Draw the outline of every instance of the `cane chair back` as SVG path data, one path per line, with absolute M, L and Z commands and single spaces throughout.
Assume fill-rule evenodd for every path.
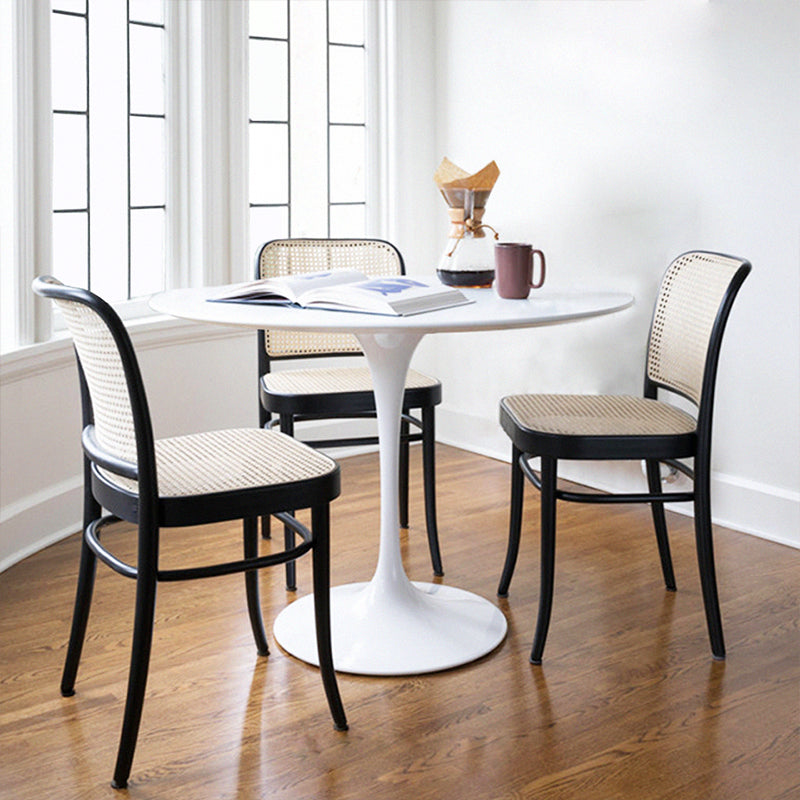
M 292 239 L 271 241 L 262 247 L 257 258 L 257 278 L 266 278 L 313 273 L 341 269 L 357 270 L 369 277 L 404 274 L 404 265 L 401 255 L 392 244 L 379 240 L 338 240 Z M 361 349 L 354 335 L 337 333 L 318 333 L 266 330 L 264 344 L 268 356 L 273 359 L 360 353 Z
M 664 276 L 654 312 L 648 351 L 647 376 L 653 383 L 688 397 L 696 404 L 700 404 L 711 335 L 724 297 L 735 274 L 743 266 L 740 259 L 715 253 L 690 252 L 675 259 Z

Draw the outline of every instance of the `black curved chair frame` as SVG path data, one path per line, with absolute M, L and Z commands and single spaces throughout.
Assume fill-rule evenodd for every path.
M 342 357 L 357 358 L 364 355 L 351 351 L 342 352 L 336 351 L 314 353 L 309 355 L 270 356 L 267 349 L 265 331 L 259 330 L 257 334 L 259 389 L 259 426 L 269 428 L 276 427 L 291 436 L 295 436 L 295 423 L 313 420 L 376 418 L 374 393 L 370 391 L 342 392 L 318 394 L 280 394 L 268 392 L 261 378 L 271 371 L 273 362 Z M 423 468 L 423 484 L 427 538 L 433 571 L 436 576 L 444 575 L 438 535 L 436 501 L 435 456 L 435 408 L 442 400 L 441 383 L 430 386 L 405 388 L 401 421 L 399 467 L 399 525 L 406 529 L 409 524 L 409 445 L 421 441 Z M 377 435 L 320 439 L 302 439 L 304 443 L 315 448 L 330 448 L 375 445 L 379 443 Z M 262 254 L 266 248 L 283 241 L 310 242 L 323 240 L 272 240 L 259 247 L 255 261 L 255 279 L 261 279 Z M 296 590 L 295 564 L 289 563 L 286 568 L 286 581 L 288 590 Z M 384 240 L 369 239 L 388 246 L 395 252 L 400 268 L 400 274 L 405 274 L 405 265 L 401 254 L 394 245 Z M 270 536 L 269 517 L 263 517 L 262 532 L 266 539 Z M 288 547 L 292 539 L 291 529 L 286 529 L 286 541 Z M 331 243 L 357 241 L 330 239 Z M 419 409 L 419 417 L 411 413 L 413 409 Z
M 322 681 L 336 730 L 348 729 L 332 662 L 329 593 L 329 503 L 340 493 L 340 474 L 338 466 L 325 475 L 297 482 L 202 495 L 167 497 L 158 494 L 155 447 L 149 408 L 136 356 L 126 329 L 115 311 L 105 301 L 86 290 L 68 287 L 46 277 L 34 280 L 33 290 L 42 297 L 79 303 L 89 307 L 102 319 L 115 342 L 126 381 L 136 440 L 136 463 L 123 460 L 101 447 L 95 435 L 92 397 L 76 347 L 82 406 L 84 467 L 83 532 L 78 582 L 69 644 L 61 682 L 61 695 L 72 696 L 89 616 L 98 559 L 118 573 L 136 581 L 135 617 L 126 703 L 112 787 L 127 787 L 141 718 L 152 642 L 157 583 L 211 577 L 244 572 L 248 612 L 258 654 L 269 654 L 260 606 L 257 569 L 289 562 L 312 551 L 316 630 Z M 159 568 L 160 528 L 197 525 L 242 518 L 243 522 L 243 558 L 229 562 L 175 569 Z M 282 552 L 258 556 L 258 517 L 266 511 L 274 513 L 302 539 L 298 545 Z M 136 565 L 125 563 L 101 542 L 101 531 L 121 519 L 138 525 Z M 138 493 L 129 492 L 112 482 L 101 469 L 138 482 Z M 302 525 L 287 509 L 311 508 L 311 528 Z M 101 517 L 102 507 L 112 513 Z
M 687 434 L 654 436 L 565 436 L 520 429 L 501 406 L 500 424 L 512 440 L 509 542 L 497 595 L 507 597 L 520 546 L 524 479 L 528 478 L 541 493 L 541 515 L 540 602 L 530 661 L 540 665 L 551 616 L 554 582 L 556 518 L 556 501 L 592 503 L 650 503 L 665 586 L 670 591 L 676 590 L 664 509 L 665 502 L 692 502 L 694 506 L 695 539 L 705 613 L 713 657 L 716 661 L 725 659 L 725 648 L 716 579 L 711 518 L 710 489 L 712 426 L 716 377 L 723 334 L 735 297 L 751 269 L 750 262 L 742 261 L 729 283 L 716 315 L 707 348 L 695 431 Z M 648 492 L 607 494 L 569 491 L 557 488 L 557 462 L 561 460 L 641 460 L 645 462 Z M 693 491 L 662 492 L 660 464 L 666 464 L 693 480 Z M 690 396 L 651 379 L 646 368 L 643 397 L 656 400 L 660 388 L 694 401 Z M 536 474 L 530 462 L 535 456 L 540 458 L 540 475 Z M 693 470 L 679 459 L 694 458 Z

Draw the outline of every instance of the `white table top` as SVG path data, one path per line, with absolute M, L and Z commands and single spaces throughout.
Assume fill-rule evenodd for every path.
M 220 295 L 227 287 L 220 286 L 172 290 L 160 293 L 151 298 L 150 305 L 157 312 L 198 321 L 251 328 L 268 328 L 291 330 L 316 330 L 330 332 L 372 333 L 385 332 L 421 333 L 519 328 L 574 320 L 618 311 L 633 304 L 634 298 L 629 294 L 617 292 L 551 292 L 546 289 L 533 291 L 527 300 L 508 300 L 499 298 L 492 289 L 465 289 L 463 294 L 476 301 L 471 304 L 404 317 L 337 311 L 302 309 L 291 307 L 246 303 L 209 302 L 208 298 Z

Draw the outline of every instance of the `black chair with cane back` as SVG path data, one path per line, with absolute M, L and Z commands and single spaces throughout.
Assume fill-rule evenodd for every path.
M 722 337 L 735 298 L 752 265 L 742 259 L 710 252 L 687 252 L 674 260 L 663 277 L 650 330 L 643 396 L 527 394 L 504 397 L 500 404 L 500 424 L 512 441 L 510 520 L 508 550 L 497 594 L 507 596 L 520 544 L 524 480 L 526 476 L 541 492 L 541 547 L 539 612 L 530 661 L 540 665 L 549 625 L 553 598 L 557 500 L 594 503 L 650 503 L 666 589 L 676 590 L 664 511 L 664 502 L 692 502 L 698 563 L 707 625 L 714 659 L 724 659 L 725 651 L 714 561 L 710 495 L 711 444 L 715 385 Z M 647 493 L 609 494 L 569 491 L 557 487 L 558 460 L 644 460 L 648 487 Z M 690 491 L 663 492 L 659 464 L 666 463 L 694 480 Z M 659 397 L 659 391 L 685 398 L 692 404 L 692 414 Z M 535 456 L 541 460 L 539 475 L 530 463 Z M 693 457 L 692 470 L 683 462 Z
M 340 469 L 332 459 L 279 432 L 255 428 L 223 430 L 155 440 L 146 394 L 133 346 L 124 325 L 112 307 L 90 291 L 69 287 L 48 276 L 35 279 L 33 289 L 38 295 L 55 300 L 72 335 L 77 359 L 82 401 L 84 470 L 83 530 L 78 584 L 70 638 L 61 684 L 62 695 L 72 696 L 88 621 L 98 559 L 122 575 L 136 581 L 134 630 L 123 724 L 112 785 L 120 789 L 127 785 L 137 740 L 147 680 L 153 632 L 157 584 L 244 572 L 247 606 L 257 650 L 262 656 L 269 653 L 259 600 L 258 569 L 290 562 L 312 552 L 316 634 L 322 681 L 336 729 L 345 731 L 347 724 L 332 662 L 329 593 L 329 505 L 340 493 Z M 160 541 L 168 536 L 169 528 L 243 519 L 243 557 L 222 562 L 164 569 L 159 562 Z M 259 555 L 258 517 L 273 513 L 300 536 L 300 543 L 285 551 Z M 138 526 L 136 563 L 128 564 L 112 552 L 113 524 L 123 519 Z M 295 509 L 311 509 L 310 527 L 300 523 L 291 513 Z
M 327 359 L 364 354 L 353 334 L 271 330 L 260 330 L 258 334 L 259 420 L 261 427 L 280 426 L 280 431 L 295 436 L 297 423 L 310 420 L 375 417 L 375 402 L 371 377 L 368 366 L 331 366 L 330 360 L 324 365 L 273 369 L 273 364 L 289 360 Z M 369 277 L 405 274 L 404 262 L 397 248 L 385 241 L 369 239 L 285 239 L 267 242 L 259 249 L 256 259 L 256 278 L 269 278 L 342 269 L 356 270 Z M 435 478 L 435 406 L 441 402 L 442 390 L 440 381 L 411 369 L 407 376 L 403 403 L 399 473 L 400 527 L 409 527 L 409 443 L 421 440 L 427 536 L 433 570 L 436 575 L 443 575 L 437 528 Z M 303 441 L 315 449 L 378 444 L 377 436 L 360 435 Z M 287 588 L 295 589 L 294 564 L 287 564 Z M 269 518 L 262 520 L 264 536 L 269 535 Z M 292 537 L 291 529 L 286 529 L 287 546 Z M 412 410 L 419 410 L 419 416 L 412 416 Z M 418 432 L 409 432 L 412 425 Z

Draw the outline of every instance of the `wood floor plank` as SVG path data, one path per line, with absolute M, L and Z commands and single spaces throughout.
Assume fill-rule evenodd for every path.
M 75 697 L 61 698 L 58 689 L 71 613 L 78 548 L 77 536 L 53 545 L 0 574 L 0 799 L 99 798 L 337 800 L 534 800 L 668 800 L 793 800 L 800 797 L 800 597 L 798 551 L 719 527 L 714 531 L 728 659 L 714 663 L 708 646 L 690 518 L 668 514 L 679 591 L 665 592 L 648 510 L 644 507 L 591 507 L 559 504 L 554 615 L 542 667 L 529 664 L 538 593 L 537 493 L 527 486 L 522 548 L 508 600 L 494 596 L 503 560 L 508 518 L 508 464 L 438 445 L 439 521 L 446 582 L 495 600 L 509 621 L 509 634 L 494 652 L 465 667 L 431 675 L 389 678 L 338 676 L 351 728 L 345 733 L 334 732 L 317 671 L 285 654 L 270 636 L 270 657 L 257 657 L 250 632 L 241 575 L 159 587 L 153 656 L 140 736 L 128 794 L 109 788 L 121 720 L 131 636 L 133 584 L 101 567 Z M 333 583 L 368 580 L 377 556 L 377 456 L 366 455 L 343 459 L 343 496 L 332 505 Z M 403 561 L 412 580 L 432 580 L 421 504 L 420 448 L 412 449 L 411 530 L 400 532 Z M 212 559 L 242 547 L 237 524 L 165 532 L 165 562 L 189 546 L 197 559 Z M 296 596 L 284 589 L 281 569 L 261 572 L 262 603 L 267 624 Z M 310 566 L 306 558 L 298 566 L 298 597 L 310 591 Z M 129 533 L 119 532 L 120 551 L 133 556 Z

